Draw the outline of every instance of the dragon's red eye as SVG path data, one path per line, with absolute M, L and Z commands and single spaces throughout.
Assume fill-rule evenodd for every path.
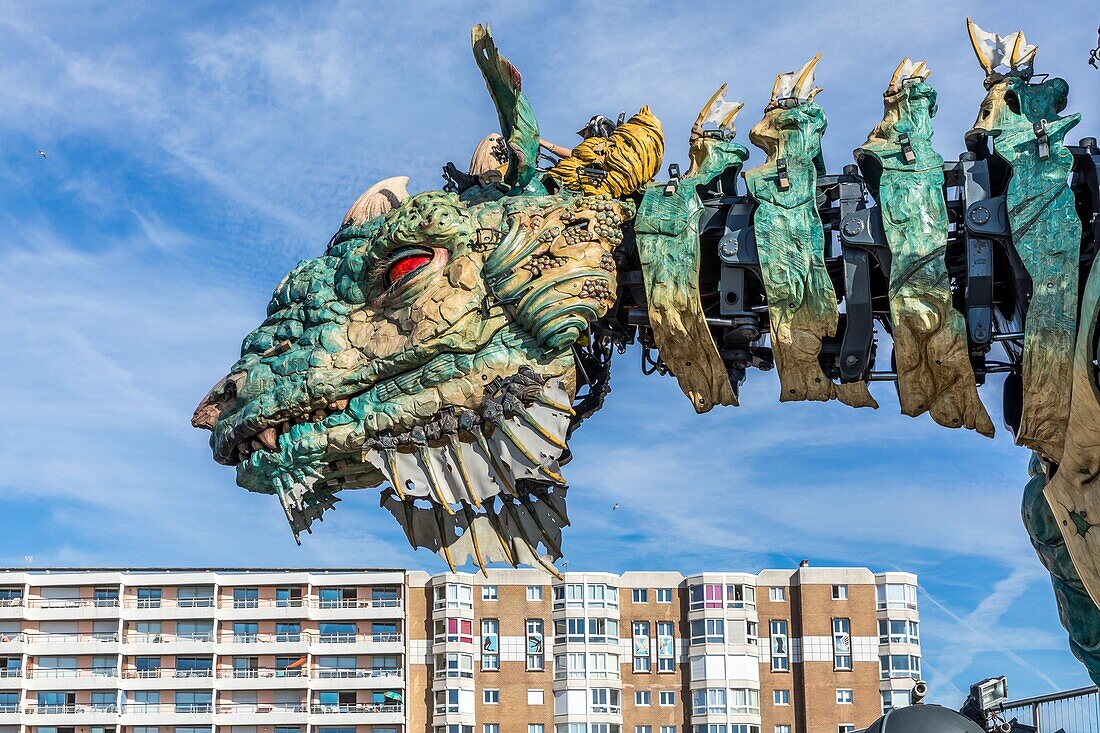
M 398 259 L 389 265 L 386 275 L 388 284 L 392 284 L 400 280 L 407 275 L 429 264 L 433 258 L 431 254 L 420 252 L 414 252 Z

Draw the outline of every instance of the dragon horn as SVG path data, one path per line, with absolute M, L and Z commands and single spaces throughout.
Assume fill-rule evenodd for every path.
M 410 179 L 406 176 L 396 176 L 384 179 L 371 186 L 357 199 L 344 216 L 343 226 L 360 225 L 391 210 L 410 197 L 407 187 Z
M 487 25 L 478 24 L 472 28 L 472 45 L 474 55 L 496 109 L 501 127 L 501 133 L 507 143 L 509 161 L 503 179 L 515 191 L 524 189 L 537 174 L 536 165 L 540 139 L 538 125 L 533 111 L 522 89 L 522 77 L 516 67 L 500 54 Z
M 931 74 L 930 70 L 926 70 L 927 66 L 925 61 L 920 61 L 910 75 L 911 77 L 925 79 Z

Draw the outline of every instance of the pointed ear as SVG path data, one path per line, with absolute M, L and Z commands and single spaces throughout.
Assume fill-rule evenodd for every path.
M 509 163 L 503 179 L 515 191 L 522 190 L 533 180 L 537 172 L 536 164 L 539 147 L 539 127 L 529 103 L 522 91 L 522 79 L 518 70 L 500 54 L 492 38 L 489 27 L 478 24 L 472 29 L 472 42 L 474 55 L 497 110 L 503 136 L 509 151 Z
M 389 211 L 410 197 L 407 188 L 409 181 L 408 176 L 395 176 L 378 182 L 366 190 L 355 202 L 345 215 L 342 226 L 358 226 Z

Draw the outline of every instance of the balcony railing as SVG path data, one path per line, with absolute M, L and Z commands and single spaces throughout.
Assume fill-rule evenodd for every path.
M 308 632 L 297 631 L 293 632 L 262 633 L 256 632 L 234 632 L 223 634 L 221 638 L 221 643 L 294 643 L 304 641 L 308 636 Z
M 119 641 L 119 634 L 113 630 L 109 632 L 96 632 L 88 634 L 64 633 L 23 633 L 25 642 L 35 644 L 58 644 L 95 642 L 100 643 L 114 643 Z
M 18 598 L 0 598 L 0 608 L 20 607 L 24 606 L 24 599 L 20 597 Z
M 117 608 L 120 604 L 118 598 L 30 598 L 25 600 L 27 607 L 46 609 L 71 609 L 92 607 L 97 608 Z M 11 599 L 17 600 L 22 604 L 22 599 Z
M 309 704 L 303 703 L 224 703 L 218 705 L 217 710 L 218 714 L 259 714 L 282 713 L 305 713 L 309 711 Z
M 214 707 L 212 702 L 184 703 L 142 703 L 128 702 L 122 705 L 121 713 L 126 714 L 173 713 L 180 714 L 208 714 L 213 712 Z
M 142 632 L 136 633 L 132 632 L 125 635 L 124 640 L 127 643 L 152 643 L 156 644 L 161 643 L 184 642 L 214 642 L 214 634 L 212 630 L 208 632 L 191 632 L 180 634 L 170 635 L 172 634 Z
M 304 668 L 299 667 L 292 669 L 275 669 L 271 668 L 257 669 L 220 669 L 218 672 L 218 678 L 241 679 L 298 678 L 306 676 Z
M 39 668 L 27 670 L 26 677 L 36 679 L 86 678 L 92 677 L 101 678 L 115 678 L 118 674 L 116 668 Z
M 23 676 L 21 668 L 0 668 L 0 678 L 18 678 Z
M 342 679 L 365 678 L 394 678 L 401 677 L 403 673 L 402 670 L 393 668 L 373 669 L 360 669 L 324 668 L 322 667 L 315 670 L 315 673 L 311 676 L 315 679 Z
M 315 703 L 310 708 L 310 712 L 314 714 L 336 714 L 359 713 L 403 713 L 403 704 L 399 703 L 342 704 L 328 705 Z
M 214 597 L 186 599 L 152 598 L 127 598 L 124 604 L 126 608 L 135 609 L 188 608 L 216 608 L 240 610 L 263 609 L 311 608 L 324 610 L 381 608 L 400 609 L 403 605 L 403 598 L 367 599 L 331 599 L 309 598 L 273 599 L 228 598 L 218 601 Z M 76 608 L 82 605 L 120 605 L 118 600 L 112 600 L 108 603 L 94 601 L 90 599 L 32 599 L 31 604 L 37 601 L 57 603 L 59 608 Z M 0 607 L 7 605 L 22 605 L 22 599 L 0 600 Z
M 114 702 L 105 702 L 103 703 L 77 704 L 32 704 L 23 708 L 23 712 L 27 714 L 48 715 L 75 714 L 82 714 L 88 712 L 118 713 L 118 705 Z M 4 705 L 0 707 L 0 712 L 18 712 L 18 705 Z

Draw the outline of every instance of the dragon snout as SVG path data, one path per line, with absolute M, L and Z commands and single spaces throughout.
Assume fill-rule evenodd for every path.
M 234 409 L 239 386 L 243 384 L 246 375 L 242 372 L 235 372 L 221 379 L 206 395 L 194 411 L 191 421 L 192 426 L 196 428 L 211 430 L 220 418 Z

